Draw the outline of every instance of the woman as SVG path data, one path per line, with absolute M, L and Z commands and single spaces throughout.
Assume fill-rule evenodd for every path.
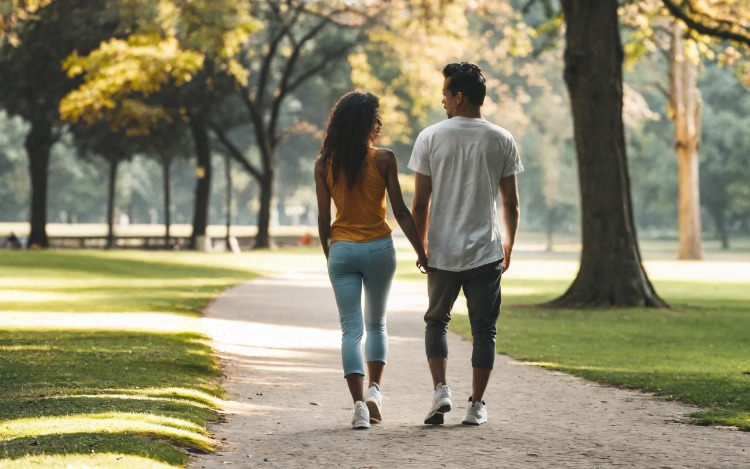
M 338 308 L 342 330 L 342 359 L 345 378 L 354 403 L 353 429 L 362 429 L 381 421 L 382 398 L 380 391 L 388 347 L 385 314 L 387 300 L 396 266 L 396 259 L 390 228 L 385 220 L 387 191 L 395 218 L 418 255 L 417 266 L 425 273 L 427 269 L 427 257 L 410 213 L 403 200 L 398 179 L 397 161 L 392 151 L 375 147 L 381 128 L 378 98 L 370 93 L 352 92 L 343 96 L 335 105 L 330 115 L 321 150 L 315 164 L 316 191 L 319 215 L 318 224 L 320 240 L 328 262 L 328 269 Z M 367 362 L 368 388 L 364 390 L 365 361 L 362 356 L 361 341 L 366 328 L 365 357 Z M 331 198 L 336 206 L 336 218 L 331 225 Z M 361 294 L 363 286 L 365 291 L 365 308 L 363 317 Z

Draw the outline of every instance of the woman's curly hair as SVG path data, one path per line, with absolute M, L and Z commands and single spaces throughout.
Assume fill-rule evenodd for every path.
M 371 93 L 355 92 L 350 92 L 341 97 L 330 114 L 320 153 L 323 162 L 326 166 L 330 165 L 335 185 L 342 170 L 347 184 L 350 189 L 360 181 L 367 162 L 366 158 L 369 139 L 373 125 L 378 114 L 379 104 L 379 99 Z

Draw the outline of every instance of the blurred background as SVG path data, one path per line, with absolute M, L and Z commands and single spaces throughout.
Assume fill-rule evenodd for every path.
M 487 120 L 507 128 L 516 138 L 526 171 L 518 177 L 523 228 L 545 250 L 559 250 L 578 243 L 581 222 L 577 164 L 570 102 L 563 77 L 564 23 L 558 2 L 537 0 L 380 1 L 114 0 L 63 0 L 28 2 L 2 0 L 0 38 L 0 243 L 39 246 L 229 248 L 229 234 L 243 247 L 267 247 L 277 243 L 316 243 L 317 217 L 312 170 L 330 109 L 341 95 L 356 88 L 379 95 L 384 126 L 380 145 L 393 149 L 399 160 L 406 203 L 410 205 L 414 174 L 405 167 L 418 131 L 446 117 L 441 104 L 442 68 L 447 62 L 477 62 L 488 80 L 488 95 L 482 113 Z M 698 235 L 711 250 L 750 249 L 750 98 L 747 54 L 725 41 L 687 33 L 658 0 L 622 1 L 618 11 L 625 57 L 623 94 L 627 157 L 635 222 L 641 240 L 678 240 L 678 156 L 681 125 L 688 134 L 688 151 L 697 169 Z M 741 1 L 708 2 L 717 14 L 734 15 L 735 23 L 747 25 L 749 8 Z M 687 107 L 687 122 L 680 122 L 677 110 Z

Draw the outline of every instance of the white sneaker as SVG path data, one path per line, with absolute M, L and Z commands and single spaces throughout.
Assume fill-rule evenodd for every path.
M 367 407 L 363 401 L 356 401 L 354 407 L 352 420 L 351 424 L 353 429 L 366 429 L 370 428 L 370 417 L 369 412 Z
M 382 409 L 382 396 L 379 390 L 379 386 L 376 382 L 365 391 L 365 403 L 369 411 L 370 419 L 370 423 L 380 423 L 382 420 L 381 407 Z
M 486 403 L 483 401 L 473 401 L 471 396 L 469 399 L 469 403 L 466 410 L 466 414 L 462 423 L 462 424 L 467 425 L 480 425 L 487 422 L 488 414 L 486 408 Z
M 451 411 L 451 393 L 447 385 L 439 383 L 435 388 L 433 396 L 432 406 L 423 423 L 430 425 L 439 425 L 444 423 L 444 413 Z

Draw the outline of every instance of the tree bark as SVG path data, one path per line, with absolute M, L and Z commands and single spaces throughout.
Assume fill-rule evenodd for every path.
M 703 251 L 701 233 L 701 223 L 698 150 L 700 144 L 701 126 L 701 96 L 696 84 L 695 65 L 685 57 L 683 39 L 684 29 L 678 22 L 673 25 L 670 60 L 670 99 L 675 125 L 675 145 L 678 169 L 678 229 L 679 241 L 678 260 L 699 260 L 703 258 Z
M 622 84 L 622 70 L 623 52 L 620 39 L 617 12 L 617 0 L 562 0 L 566 24 L 565 79 L 571 97 L 581 196 L 582 226 L 582 248 L 580 269 L 575 280 L 563 296 L 551 302 L 550 306 L 579 308 L 586 307 L 634 307 L 638 306 L 663 307 L 667 304 L 657 295 L 642 266 L 633 219 L 622 116 L 623 95 Z
M 197 249 L 197 241 L 199 236 L 205 236 L 208 222 L 208 211 L 210 191 L 211 169 L 210 149 L 208 135 L 208 129 L 207 124 L 203 117 L 199 116 L 190 116 L 190 122 L 191 132 L 193 136 L 196 149 L 197 159 L 196 174 L 197 180 L 195 194 L 195 205 L 193 221 L 193 230 L 190 240 L 190 249 Z
M 270 216 L 271 202 L 273 194 L 274 169 L 272 167 L 264 168 L 263 177 L 259 180 L 260 186 L 260 205 L 256 236 L 254 249 L 265 248 L 274 248 L 273 240 L 270 235 Z
M 107 245 L 106 244 L 107 249 L 111 249 L 115 247 L 114 225 L 115 223 L 114 216 L 114 212 L 116 192 L 116 178 L 119 161 L 115 158 L 109 160 L 108 198 L 107 205 L 107 222 L 108 226 Z
M 29 160 L 29 168 L 31 183 L 30 230 L 27 246 L 45 248 L 49 246 L 46 230 L 47 210 L 48 177 L 50 154 L 50 150 L 55 141 L 51 124 L 43 120 L 32 122 L 31 129 L 25 140 L 25 146 Z

